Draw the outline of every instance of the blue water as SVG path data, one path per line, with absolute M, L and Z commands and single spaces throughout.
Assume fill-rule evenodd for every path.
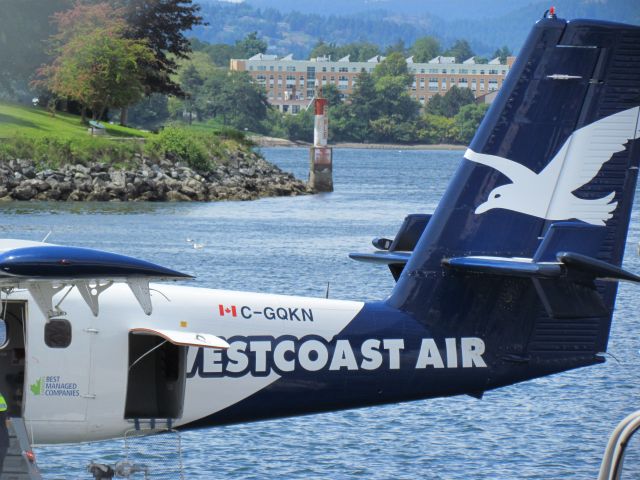
M 606 442 L 616 423 L 639 406 L 638 288 L 624 283 L 620 289 L 609 350 L 619 361 L 610 358 L 605 364 L 524 383 L 487 393 L 481 401 L 467 397 L 430 400 L 182 433 L 186 478 L 239 478 L 520 479 L 595 478 Z M 371 250 L 370 241 L 373 236 L 393 236 L 407 213 L 432 212 L 462 155 L 458 151 L 334 150 L 335 193 L 304 197 L 265 199 L 253 202 L 166 204 L 32 203 L 0 205 L 0 236 L 39 240 L 51 229 L 50 242 L 100 248 L 143 258 L 196 275 L 199 286 L 317 296 L 324 296 L 328 282 L 332 299 L 383 299 L 394 285 L 386 269 L 354 262 L 347 258 L 347 252 Z M 123 457 L 121 440 L 80 445 L 37 448 L 36 452 L 46 478 L 90 478 L 85 469 L 90 460 L 114 461 Z M 268 159 L 306 179 L 308 151 L 301 149 L 262 149 Z M 626 268 L 640 272 L 637 244 L 640 237 L 640 210 L 635 209 L 625 257 Z M 624 478 L 640 478 L 640 445 L 633 439 L 627 457 Z M 187 236 L 206 246 L 201 250 L 191 249 Z

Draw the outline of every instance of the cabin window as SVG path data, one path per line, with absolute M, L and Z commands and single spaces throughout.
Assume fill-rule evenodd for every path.
M 72 336 L 72 330 L 70 322 L 64 319 L 53 319 L 45 324 L 45 344 L 51 348 L 66 348 L 71 344 Z
M 5 319 L 0 319 L 0 349 L 2 349 L 7 346 L 9 338 L 7 326 L 7 323 L 3 320 Z

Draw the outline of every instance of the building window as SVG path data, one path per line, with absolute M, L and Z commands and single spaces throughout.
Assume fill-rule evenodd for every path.
M 494 91 L 498 89 L 498 84 L 497 80 L 493 79 L 490 79 L 488 83 L 488 90 L 490 91 Z
M 253 66 L 250 66 L 249 69 L 251 71 L 255 70 L 254 69 Z
M 441 86 L 441 90 L 446 90 L 447 88 L 447 83 L 446 79 L 443 79 L 442 82 Z
M 424 78 L 420 78 L 419 83 L 420 81 L 420 89 L 424 90 L 425 86 L 425 80 Z
M 442 69 L 441 72 L 442 74 L 446 74 L 447 73 L 447 69 Z
M 339 67 L 339 70 L 337 71 L 342 72 L 348 72 L 348 67 Z
M 292 105 L 291 110 L 292 113 L 295 114 L 299 113 L 300 109 L 300 106 L 298 105 Z
M 307 67 L 307 76 L 308 80 L 315 79 L 315 67 Z
M 0 319 L 0 349 L 4 348 L 7 346 L 9 339 L 9 335 L 7 323 L 2 319 Z
M 287 72 L 294 72 L 296 71 L 296 67 L 294 66 L 287 66 L 286 69 Z
M 270 71 L 274 71 L 274 66 L 270 66 L 269 69 Z
M 327 67 L 322 67 L 322 72 L 327 72 Z
M 484 75 L 485 74 L 485 70 L 480 70 L 480 75 Z
M 498 74 L 498 70 L 496 69 L 491 69 L 487 72 L 491 75 L 496 75 Z
M 265 71 L 267 70 L 266 66 L 261 65 L 257 67 L 257 70 L 260 71 Z

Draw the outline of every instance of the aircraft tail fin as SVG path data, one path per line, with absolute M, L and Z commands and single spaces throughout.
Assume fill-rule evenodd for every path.
M 572 355 L 571 365 L 594 363 L 594 354 L 606 349 L 618 280 L 636 281 L 636 276 L 621 269 L 640 159 L 640 27 L 592 20 L 565 21 L 554 17 L 541 20 L 534 27 L 470 145 L 454 177 L 403 268 L 387 304 L 414 316 L 443 334 L 471 331 L 475 334 L 497 334 L 502 348 L 555 355 Z M 559 370 L 572 368 L 561 362 L 556 365 Z

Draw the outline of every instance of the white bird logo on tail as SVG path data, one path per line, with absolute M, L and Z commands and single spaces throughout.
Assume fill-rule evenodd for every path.
M 466 150 L 464 158 L 494 168 L 509 178 L 513 183 L 500 186 L 492 190 L 487 200 L 476 208 L 475 213 L 480 214 L 495 208 L 507 209 L 550 220 L 560 220 L 577 219 L 590 224 L 604 226 L 618 205 L 614 200 L 615 190 L 601 198 L 593 200 L 582 199 L 571 193 L 589 183 L 595 178 L 604 163 L 610 160 L 613 154 L 624 150 L 628 140 L 640 138 L 639 112 L 640 107 L 635 107 L 601 119 L 577 130 L 569 137 L 555 156 L 539 174 L 516 162 L 502 157 L 473 152 L 470 148 Z

